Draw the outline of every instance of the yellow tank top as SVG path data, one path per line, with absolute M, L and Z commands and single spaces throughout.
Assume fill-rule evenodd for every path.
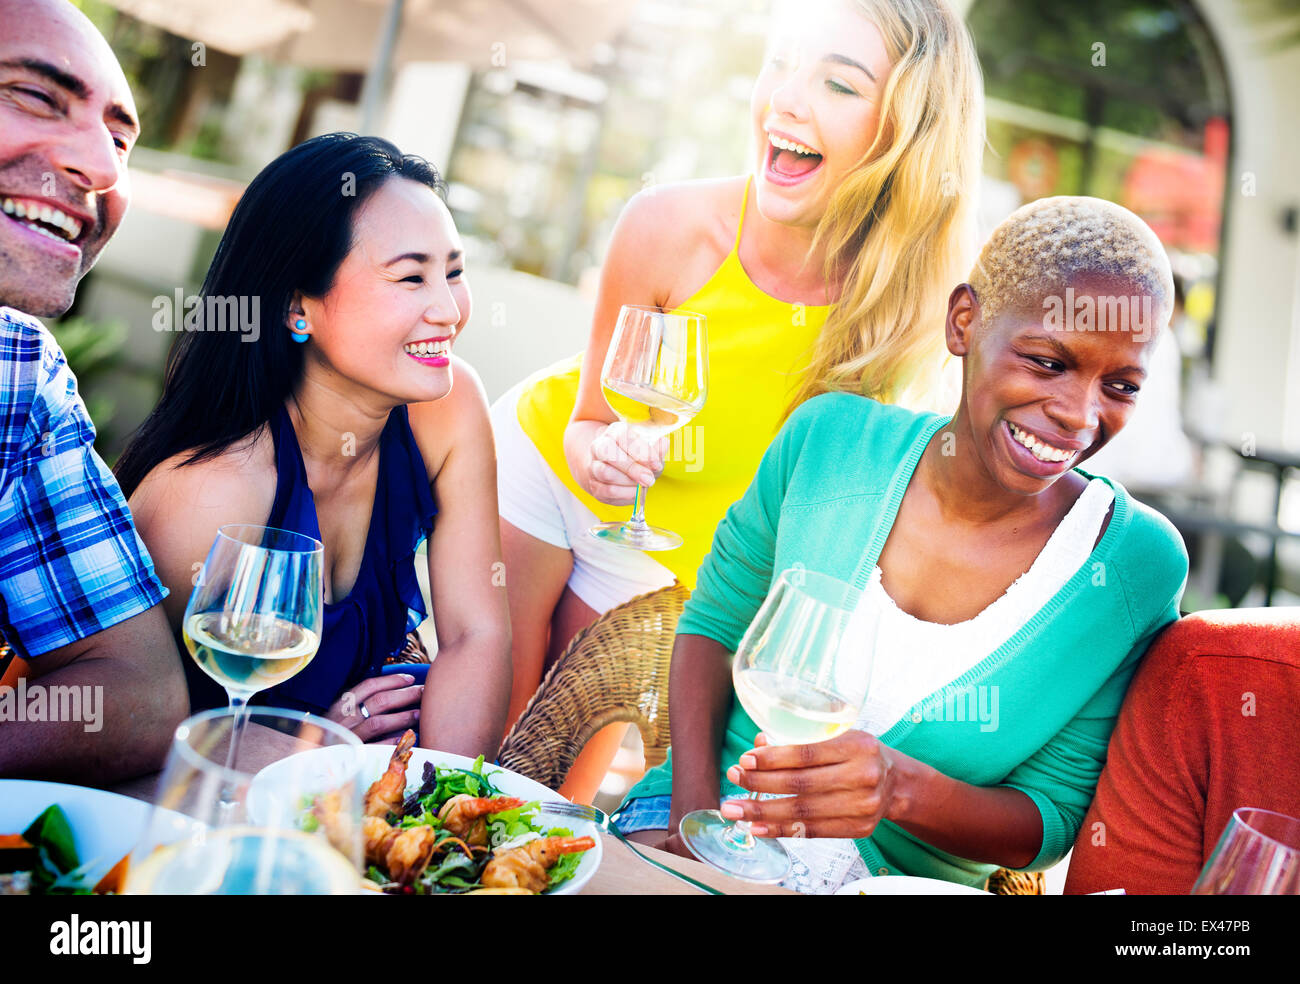
M 713 276 L 679 308 L 705 315 L 709 363 L 708 390 L 704 409 L 684 428 L 670 436 L 670 452 L 663 472 L 646 494 L 646 522 L 676 531 L 685 541 L 679 549 L 651 554 L 689 588 L 694 589 L 697 571 L 711 545 L 714 532 L 729 506 L 742 496 L 756 472 L 763 453 L 774 438 L 810 361 L 812 347 L 830 308 L 781 301 L 759 290 L 744 271 L 738 253 L 749 187 L 747 182 L 734 246 Z M 563 434 L 576 402 L 582 354 L 541 371 L 524 387 L 516 410 L 522 427 L 562 483 L 603 521 L 628 518 L 631 507 L 610 506 L 590 496 L 573 478 L 563 450 Z

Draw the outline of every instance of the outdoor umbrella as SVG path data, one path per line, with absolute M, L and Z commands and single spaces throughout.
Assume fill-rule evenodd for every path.
M 512 60 L 563 59 L 578 67 L 590 63 L 594 47 L 614 36 L 627 20 L 635 0 L 221 0 L 109 0 L 118 9 L 171 32 L 237 55 L 260 52 L 274 59 L 314 68 L 367 72 L 362 99 L 363 129 L 373 124 L 393 65 L 413 61 L 457 61 L 479 66 L 507 67 Z

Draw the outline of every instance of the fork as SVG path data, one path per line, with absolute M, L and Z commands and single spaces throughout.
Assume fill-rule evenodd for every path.
M 539 807 L 541 812 L 578 819 L 591 823 L 603 831 L 609 833 L 645 862 L 710 895 L 721 895 L 725 893 L 693 879 L 669 866 L 658 861 L 643 853 L 620 831 L 611 817 L 595 807 L 563 801 L 542 801 Z

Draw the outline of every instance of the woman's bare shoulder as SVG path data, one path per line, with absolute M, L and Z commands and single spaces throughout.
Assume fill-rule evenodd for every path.
M 679 252 L 684 245 L 719 245 L 724 255 L 731 250 L 740 216 L 746 177 L 730 177 L 719 179 L 700 179 L 646 187 L 630 199 L 619 225 L 628 226 L 628 232 L 643 235 L 651 234 L 665 253 Z
M 661 297 L 656 301 L 678 304 L 707 281 L 733 247 L 740 218 L 746 178 L 739 177 L 720 179 L 705 179 L 646 187 L 635 195 L 625 207 L 611 240 L 608 261 L 617 276 L 624 275 L 643 283 L 655 284 Z
M 265 426 L 209 458 L 191 462 L 192 451 L 182 452 L 163 461 L 148 473 L 131 496 L 130 504 L 138 524 L 147 525 L 162 513 L 174 521 L 180 521 L 180 513 L 220 516 L 222 522 L 263 522 L 274 501 L 277 478 L 273 442 Z

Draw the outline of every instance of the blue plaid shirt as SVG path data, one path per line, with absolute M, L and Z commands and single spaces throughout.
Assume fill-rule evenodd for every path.
M 95 430 L 77 390 L 75 379 L 57 342 L 38 320 L 0 306 L 0 633 L 21 655 L 36 656 L 84 638 L 153 607 L 167 595 L 133 523 L 117 481 L 93 449 Z

